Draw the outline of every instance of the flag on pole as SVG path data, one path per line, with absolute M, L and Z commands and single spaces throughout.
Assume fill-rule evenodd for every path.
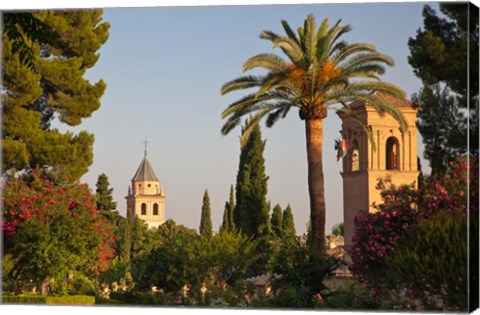
M 337 161 L 341 160 L 340 159 L 340 158 L 344 158 L 346 156 L 347 152 L 346 140 L 342 137 L 342 139 L 340 140 L 336 139 L 335 142 L 335 150 L 337 150 Z

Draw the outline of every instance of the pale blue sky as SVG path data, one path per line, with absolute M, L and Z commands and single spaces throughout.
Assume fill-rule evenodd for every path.
M 109 39 L 100 51 L 101 56 L 96 66 L 87 73 L 92 82 L 102 78 L 107 84 L 101 108 L 72 131 L 85 130 L 95 134 L 94 161 L 88 173 L 81 178 L 94 189 L 98 175 L 103 172 L 108 175 L 120 213 L 125 214 L 125 197 L 128 186 L 143 156 L 143 140 L 149 138 L 148 156 L 166 192 L 166 217 L 192 228 L 198 229 L 203 192 L 208 189 L 211 200 L 213 225 L 216 230 L 221 223 L 225 202 L 228 198 L 230 185 L 235 183 L 239 153 L 239 129 L 233 131 L 227 136 L 221 136 L 220 129 L 223 123 L 219 115 L 226 106 L 247 93 L 241 92 L 221 97 L 219 90 L 222 84 L 241 75 L 242 64 L 249 57 L 259 53 L 273 52 L 270 42 L 259 39 L 259 34 L 263 29 L 282 33 L 280 21 L 285 18 L 295 30 L 310 12 L 316 15 L 318 25 L 326 17 L 333 23 L 342 18 L 344 23 L 352 25 L 353 30 L 343 38 L 350 42 L 371 42 L 381 52 L 394 57 L 397 66 L 388 69 L 382 79 L 395 83 L 404 89 L 409 96 L 420 89 L 420 83 L 407 61 L 408 51 L 407 41 L 423 23 L 421 14 L 424 3 L 407 3 L 332 4 L 132 8 L 110 8 L 104 10 L 104 19 L 111 24 Z M 271 129 L 262 126 L 263 136 L 267 141 L 265 150 L 266 172 L 270 178 L 268 182 L 268 198 L 273 206 L 278 203 L 284 208 L 291 203 L 298 233 L 304 233 L 309 214 L 304 124 L 293 110 L 286 119 L 280 121 Z M 342 163 L 335 161 L 334 140 L 339 137 L 340 119 L 332 111 L 325 121 L 324 148 L 327 215 L 327 233 L 335 223 L 343 221 L 342 183 L 340 173 Z M 428 164 L 422 159 L 423 170 Z

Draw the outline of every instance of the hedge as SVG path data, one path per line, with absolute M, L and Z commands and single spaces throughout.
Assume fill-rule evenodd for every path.
M 2 295 L 2 303 L 7 304 L 36 304 L 59 305 L 95 305 L 95 297 L 93 296 L 80 295 L 68 296 L 62 296 L 58 297 L 50 296 L 24 295 Z

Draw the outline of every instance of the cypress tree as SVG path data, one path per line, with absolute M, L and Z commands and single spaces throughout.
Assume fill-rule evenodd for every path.
M 210 202 L 207 189 L 206 189 L 203 197 L 203 201 L 201 215 L 201 219 L 200 223 L 199 232 L 201 236 L 212 236 L 212 228 L 211 213 Z
M 261 138 L 261 131 L 258 124 L 252 130 L 246 142 L 241 147 L 240 159 L 236 185 L 236 202 L 234 220 L 235 225 L 237 229 L 247 235 L 251 235 L 258 236 L 268 234 L 270 226 L 269 217 L 269 210 L 266 199 L 268 178 L 265 174 L 265 162 L 263 154 L 265 143 Z M 246 132 L 244 128 L 242 134 Z
M 113 222 L 118 212 L 116 209 L 117 203 L 113 201 L 112 192 L 113 194 L 113 188 L 109 188 L 109 183 L 108 176 L 103 173 L 98 176 L 98 179 L 96 185 L 96 206 L 98 211 L 105 217 L 110 221 Z
M 126 220 L 124 221 L 124 225 L 123 234 L 122 232 L 123 241 L 121 249 L 121 260 L 127 265 L 127 269 L 129 269 L 129 265 L 131 257 L 132 242 L 133 226 L 134 215 L 133 214 L 133 210 L 129 209 L 127 209 Z
M 231 232 L 235 230 L 234 215 L 235 204 L 234 197 L 234 192 L 233 185 L 231 185 L 230 190 L 230 194 L 229 201 L 225 203 L 225 205 L 222 224 L 220 228 L 220 231 L 227 231 Z
M 226 201 L 224 209 L 222 225 L 220 227 L 219 231 L 222 232 L 227 232 L 231 230 L 229 217 L 230 211 L 229 212 L 230 208 L 228 201 L 227 203 Z
M 282 222 L 283 228 L 283 232 L 286 237 L 290 237 L 291 236 L 295 237 L 296 236 L 296 232 L 294 223 L 294 219 L 292 210 L 290 204 L 289 204 L 283 213 L 283 224 Z
M 275 235 L 279 237 L 282 235 L 283 229 L 283 218 L 282 209 L 281 207 L 278 203 L 273 209 L 271 220 L 271 223 L 272 231 Z

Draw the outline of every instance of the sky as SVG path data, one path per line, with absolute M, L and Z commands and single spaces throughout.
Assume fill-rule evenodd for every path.
M 247 93 L 243 91 L 221 96 L 219 91 L 222 84 L 241 75 L 242 65 L 248 57 L 261 53 L 278 53 L 269 42 L 259 38 L 260 31 L 267 29 L 282 34 L 281 19 L 286 20 L 294 30 L 301 25 L 308 14 L 314 13 L 318 24 L 327 17 L 333 24 L 339 19 L 352 26 L 352 31 L 343 37 L 349 42 L 371 42 L 381 52 L 394 58 L 396 66 L 388 69 L 382 79 L 396 84 L 405 90 L 408 96 L 419 90 L 420 84 L 407 60 L 409 53 L 407 42 L 422 25 L 422 8 L 425 3 L 336 3 L 280 5 L 120 8 L 104 8 L 104 20 L 111 24 L 109 39 L 100 50 L 100 58 L 96 65 L 88 71 L 87 77 L 92 83 L 102 79 L 108 84 L 100 109 L 76 128 L 58 127 L 62 130 L 87 131 L 95 135 L 94 162 L 81 180 L 89 183 L 93 190 L 99 174 L 107 173 L 119 212 L 125 216 L 127 189 L 144 153 L 144 139 L 148 139 L 148 157 L 166 192 L 165 217 L 191 228 L 199 227 L 203 192 L 207 189 L 210 196 L 214 231 L 221 225 L 225 203 L 228 199 L 230 186 L 235 183 L 239 159 L 239 127 L 225 137 L 219 132 L 223 123 L 220 114 L 224 108 Z M 294 110 L 272 128 L 262 127 L 265 146 L 266 173 L 269 177 L 267 199 L 273 206 L 279 204 L 285 209 L 289 203 L 293 210 L 297 234 L 304 233 L 309 217 L 309 204 L 304 124 Z M 331 111 L 325 121 L 324 146 L 324 164 L 326 203 L 326 232 L 330 231 L 333 225 L 343 221 L 343 208 L 341 162 L 337 162 L 334 142 L 339 136 L 342 121 Z M 419 137 L 419 156 L 423 154 L 423 146 Z M 422 159 L 422 167 L 426 171 L 428 164 Z
M 110 24 L 109 38 L 99 51 L 100 57 L 96 65 L 85 75 L 92 83 L 102 79 L 108 84 L 99 109 L 75 128 L 55 123 L 60 130 L 77 132 L 85 130 L 95 135 L 94 162 L 81 180 L 94 189 L 99 174 L 104 173 L 108 176 L 120 214 L 125 215 L 127 190 L 144 154 L 144 140 L 148 139 L 148 157 L 166 192 L 165 217 L 191 228 L 199 229 L 203 193 L 207 189 L 210 197 L 214 231 L 221 225 L 225 202 L 228 201 L 230 185 L 235 184 L 240 152 L 239 140 L 240 128 L 235 129 L 226 136 L 221 135 L 220 130 L 223 124 L 220 114 L 229 104 L 251 91 L 240 91 L 221 96 L 220 87 L 225 83 L 242 75 L 242 65 L 250 57 L 260 53 L 274 53 L 282 55 L 270 42 L 259 38 L 260 31 L 269 30 L 283 35 L 281 20 L 286 20 L 293 29 L 300 27 L 308 14 L 314 13 L 318 25 L 327 17 L 333 25 L 340 18 L 343 24 L 350 24 L 353 30 L 342 38 L 350 42 L 370 42 L 381 52 L 395 59 L 395 67 L 388 68 L 382 80 L 394 83 L 404 89 L 409 97 L 420 89 L 421 83 L 415 76 L 407 60 L 409 53 L 407 42 L 423 24 L 421 12 L 425 2 L 383 3 L 341 3 L 297 4 L 211 5 L 194 6 L 188 1 L 173 2 L 178 6 L 155 0 L 153 6 L 139 0 L 135 4 L 123 3 L 123 7 L 113 7 L 104 1 L 97 2 L 104 8 L 104 20 Z M 264 153 L 268 186 L 267 202 L 286 208 L 289 203 L 293 210 L 297 234 L 304 233 L 309 217 L 309 204 L 304 122 L 300 120 L 296 111 L 292 110 L 287 117 L 268 129 L 262 123 L 262 131 L 266 144 Z M 324 139 L 324 165 L 326 204 L 326 228 L 327 234 L 333 225 L 343 221 L 343 197 L 341 172 L 341 161 L 336 161 L 334 140 L 340 137 L 341 121 L 333 111 L 325 120 Z M 423 143 L 418 136 L 419 154 L 424 174 L 429 172 L 428 164 L 423 158 Z M 86 7 L 99 7 L 96 2 L 87 2 Z M 249 73 L 258 74 L 265 72 L 256 70 Z M 430 5 L 437 9 L 438 5 L 432 1 Z

